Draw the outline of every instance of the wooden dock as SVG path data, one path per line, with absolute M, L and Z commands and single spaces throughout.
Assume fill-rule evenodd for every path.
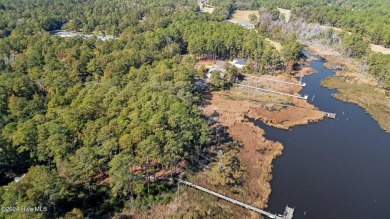
M 245 208 L 256 212 L 269 218 L 278 219 L 291 219 L 293 218 L 294 208 L 291 208 L 287 206 L 283 215 L 272 214 L 272 213 L 263 210 L 244 203 L 234 199 L 225 196 L 207 189 L 203 187 L 197 185 L 190 182 L 179 179 L 176 179 L 178 182 L 183 184 L 189 186 L 207 193 L 222 199 L 226 201 L 230 202 Z
M 266 92 L 274 93 L 287 96 L 307 100 L 308 96 L 306 95 L 302 97 L 302 96 L 290 94 L 285 93 L 273 90 L 266 89 L 262 88 L 255 87 L 253 86 L 247 85 L 236 83 L 235 84 L 235 85 L 249 88 L 254 89 L 260 90 Z
M 258 78 L 256 79 L 271 81 L 275 82 L 282 83 L 290 85 L 300 86 L 305 87 L 306 85 L 306 83 L 300 83 L 302 82 L 298 83 L 290 82 L 278 80 L 264 77 L 259 77 L 246 74 L 244 74 L 244 76 L 249 77 Z

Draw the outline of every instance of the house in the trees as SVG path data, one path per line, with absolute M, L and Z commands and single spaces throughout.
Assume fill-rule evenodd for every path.
M 229 63 L 235 66 L 239 69 L 241 69 L 246 65 L 247 61 L 247 59 L 245 58 L 234 58 L 234 60 L 230 62 Z
M 239 21 L 238 24 L 248 29 L 254 29 L 254 25 L 249 22 L 245 21 Z
M 15 176 L 14 181 L 17 183 L 25 177 L 25 174 L 21 175 L 23 176 L 16 177 Z

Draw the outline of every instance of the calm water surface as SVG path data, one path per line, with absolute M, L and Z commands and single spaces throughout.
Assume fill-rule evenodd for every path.
M 325 119 L 321 122 L 295 127 L 287 131 L 277 129 L 267 126 L 260 122 L 254 122 L 265 130 L 267 139 L 280 141 L 284 146 L 283 155 L 274 160 L 273 177 L 271 182 L 272 192 L 270 198 L 268 210 L 275 213 L 283 213 L 286 204 L 295 208 L 294 219 L 307 218 L 321 219 L 346 218 L 350 219 L 367 218 L 390 218 L 390 135 L 381 130 L 375 121 L 361 108 L 353 104 L 344 103 L 330 96 L 337 91 L 320 87 L 320 81 L 334 73 L 324 68 L 322 60 L 310 62 L 310 66 L 319 72 L 303 79 L 308 85 L 300 93 L 310 95 L 309 101 L 323 111 L 337 113 L 337 120 Z M 311 98 L 315 94 L 314 100 Z

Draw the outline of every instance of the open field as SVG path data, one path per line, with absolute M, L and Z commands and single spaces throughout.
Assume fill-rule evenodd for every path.
M 291 18 L 291 10 L 289 10 L 281 8 L 277 8 L 280 12 L 281 13 L 284 15 L 286 22 L 289 22 Z
M 232 16 L 231 20 L 233 23 L 237 23 L 241 21 L 251 22 L 249 20 L 249 15 L 251 14 L 255 14 L 258 18 L 259 16 L 259 12 L 256 10 L 237 10 Z
M 231 20 L 229 20 L 233 23 L 237 23 L 242 21 L 249 22 L 249 16 L 250 14 L 254 14 L 257 16 L 259 16 L 259 12 L 255 10 L 244 10 L 246 11 L 241 10 L 237 10 L 232 16 Z M 265 39 L 272 44 L 278 51 L 281 51 L 282 47 L 282 45 L 278 42 L 272 40 L 268 38 Z

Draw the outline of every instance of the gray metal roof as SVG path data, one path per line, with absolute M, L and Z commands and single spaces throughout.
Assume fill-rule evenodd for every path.
M 245 58 L 235 58 L 233 61 L 234 64 L 241 65 L 246 65 L 247 61 L 247 59 Z
M 238 24 L 249 29 L 253 29 L 254 27 L 254 25 L 249 22 L 245 21 L 239 21 Z

